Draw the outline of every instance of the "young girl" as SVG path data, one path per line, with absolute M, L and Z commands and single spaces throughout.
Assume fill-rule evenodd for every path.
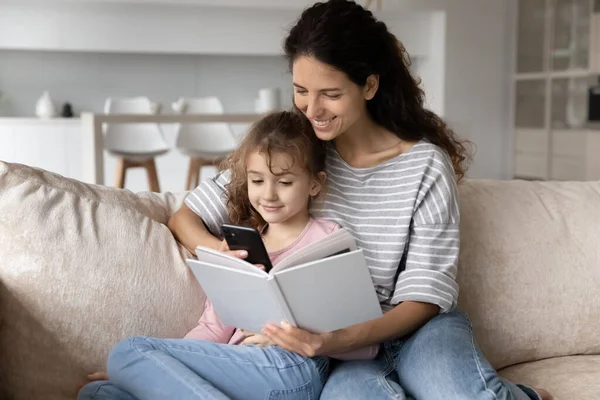
M 268 115 L 253 127 L 238 148 L 224 163 L 223 169 L 230 172 L 230 181 L 227 185 L 228 194 L 227 205 L 230 223 L 259 229 L 273 265 L 304 246 L 336 231 L 340 226 L 332 221 L 312 218 L 309 213 L 311 202 L 321 193 L 326 177 L 324 167 L 326 153 L 324 143 L 315 136 L 309 122 L 297 113 L 285 111 Z M 267 345 L 274 345 L 266 336 L 256 333 L 246 332 L 224 325 L 219 319 L 208 299 L 198 326 L 188 333 L 184 338 L 205 340 L 218 343 Z M 331 356 L 338 359 L 373 359 L 379 347 L 375 345 L 357 351 Z M 224 240 L 220 246 L 220 251 L 229 251 Z M 194 202 L 187 202 L 193 207 Z
M 290 353 L 276 346 L 264 335 L 240 330 L 222 324 L 208 299 L 198 325 L 181 340 L 167 340 L 140 338 L 127 339 L 114 348 L 108 358 L 108 373 L 91 374 L 89 379 L 102 381 L 89 383 L 79 393 L 79 399 L 118 398 L 138 399 L 163 398 L 220 398 L 214 393 L 222 392 L 232 398 L 262 398 L 302 386 L 318 397 L 328 370 L 328 357 L 309 358 Z M 295 251 L 336 231 L 340 226 L 330 221 L 312 218 L 309 213 L 310 202 L 320 194 L 325 181 L 324 165 L 326 151 L 323 143 L 314 134 L 310 123 L 298 113 L 285 111 L 268 115 L 253 126 L 239 147 L 223 164 L 229 179 L 227 205 L 229 223 L 259 228 L 273 265 Z M 228 345 L 257 345 L 264 350 L 255 349 L 257 366 L 255 374 L 236 374 L 236 362 L 241 361 L 240 357 L 225 356 L 226 352 L 213 344 Z M 281 358 L 282 369 L 286 369 L 280 382 L 260 382 L 266 368 L 260 368 L 261 360 L 265 358 Z M 331 356 L 340 359 L 373 359 L 376 355 L 380 346 L 374 345 L 354 351 Z M 225 242 L 213 244 L 228 252 Z M 213 379 L 205 380 L 201 377 L 204 370 Z M 215 382 L 214 377 L 221 375 L 222 385 Z M 194 208 L 194 202 L 186 200 L 186 204 Z

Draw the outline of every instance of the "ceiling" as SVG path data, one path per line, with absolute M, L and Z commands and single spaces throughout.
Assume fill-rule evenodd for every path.
M 48 5 L 49 3 L 76 4 L 105 4 L 116 3 L 165 5 L 182 6 L 224 7 L 253 8 L 286 9 L 294 9 L 301 10 L 315 3 L 317 0 L 3 0 L 2 3 L 9 3 L 22 4 L 27 3 L 34 4 L 36 3 Z M 401 8 L 403 3 L 411 3 L 411 0 L 386 0 L 382 2 L 382 10 L 391 10 Z M 367 0 L 355 0 L 360 4 L 364 5 L 370 2 Z M 377 2 L 378 1 L 374 1 L 370 8 L 375 11 Z

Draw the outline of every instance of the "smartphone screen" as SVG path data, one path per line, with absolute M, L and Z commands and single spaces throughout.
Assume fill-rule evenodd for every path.
M 252 264 L 261 264 L 265 266 L 265 271 L 268 272 L 272 269 L 272 265 L 260 233 L 256 229 L 252 228 L 227 224 L 223 224 L 222 229 L 225 239 L 231 251 L 232 250 L 246 250 L 248 253 L 248 257 L 244 260 Z

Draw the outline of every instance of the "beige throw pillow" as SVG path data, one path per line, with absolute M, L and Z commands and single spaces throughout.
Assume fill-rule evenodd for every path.
M 118 340 L 133 335 L 145 335 L 162 337 L 181 337 L 196 324 L 204 303 L 204 296 L 184 261 L 188 252 L 178 245 L 165 224 L 169 215 L 181 203 L 183 196 L 148 194 L 137 195 L 128 191 L 84 184 L 47 172 L 21 165 L 0 162 L 0 398 L 19 400 L 43 399 L 48 400 L 73 399 L 86 374 L 91 371 L 104 369 L 107 353 Z

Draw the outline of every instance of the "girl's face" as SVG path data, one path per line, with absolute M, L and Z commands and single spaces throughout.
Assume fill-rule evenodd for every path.
M 366 106 L 366 101 L 372 99 L 377 89 L 377 78 L 369 77 L 367 84 L 363 87 L 357 85 L 349 79 L 345 73 L 317 60 L 312 57 L 303 56 L 297 58 L 293 64 L 292 70 L 294 89 L 294 103 L 306 116 L 310 120 L 318 138 L 325 141 L 333 140 L 345 132 L 358 121 L 368 117 Z
M 248 193 L 249 199 L 253 207 L 257 210 L 267 223 L 272 224 L 290 222 L 297 218 L 306 218 L 308 214 L 308 208 L 309 198 L 318 194 L 322 187 L 324 177 L 324 173 L 316 177 L 310 176 L 306 170 L 293 161 L 292 157 L 286 154 L 277 153 L 272 155 L 271 162 L 271 169 L 267 164 L 267 158 L 256 150 L 250 154 L 247 160 L 247 171 Z

